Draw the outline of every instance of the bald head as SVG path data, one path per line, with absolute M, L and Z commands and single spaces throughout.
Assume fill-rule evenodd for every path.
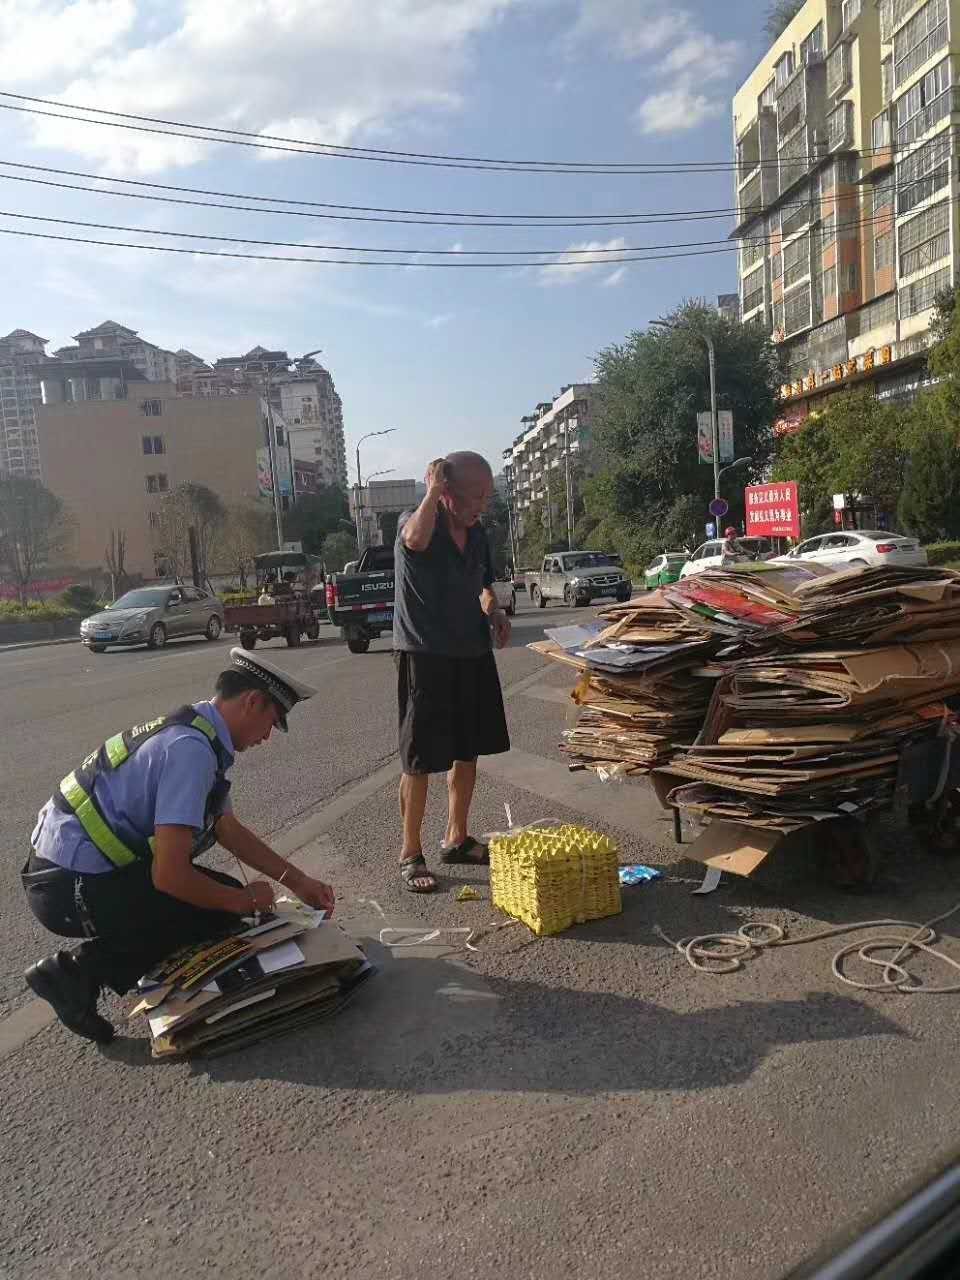
M 491 466 L 483 456 L 475 452 L 469 451 L 458 451 L 447 455 L 445 460 L 450 469 L 450 479 L 454 484 L 480 476 L 492 478 L 493 474 Z
M 458 451 L 448 455 L 445 460 L 448 467 L 447 492 L 443 501 L 449 516 L 453 523 L 461 528 L 468 528 L 476 523 L 487 507 L 493 494 L 494 486 L 492 468 L 483 456 L 471 451 Z

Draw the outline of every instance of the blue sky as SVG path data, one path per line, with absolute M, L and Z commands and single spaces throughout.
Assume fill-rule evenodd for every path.
M 0 89 L 147 115 L 369 147 L 501 157 L 652 162 L 729 160 L 731 93 L 763 51 L 762 4 L 720 6 L 697 0 L 670 9 L 655 0 L 241 0 L 0 0 Z M 615 267 L 598 260 L 573 271 L 389 269 L 207 259 L 41 241 L 0 235 L 0 332 L 24 326 L 62 345 L 73 333 L 109 318 L 128 324 L 153 341 L 212 359 L 262 343 L 295 353 L 321 346 L 344 402 L 348 445 L 365 432 L 393 425 L 397 434 L 365 446 L 364 467 L 419 477 L 430 458 L 456 447 L 480 448 L 497 463 L 524 413 L 571 381 L 589 378 L 595 352 L 687 297 L 735 290 L 734 254 Z M 730 174 L 650 177 L 480 173 L 306 157 L 164 138 L 2 111 L 0 157 L 9 160 L 216 190 L 348 204 L 509 214 L 639 212 L 731 206 Z M 417 227 L 318 220 L 165 205 L 2 180 L 0 210 L 138 227 L 135 236 L 0 219 L 0 226 L 144 242 L 148 228 L 296 242 L 320 257 L 319 244 L 428 249 L 562 250 L 584 245 L 653 245 L 724 238 L 733 219 L 591 230 Z

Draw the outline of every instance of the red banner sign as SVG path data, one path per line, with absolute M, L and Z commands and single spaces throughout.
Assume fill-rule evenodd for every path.
M 801 532 L 797 485 L 793 482 L 779 482 L 766 485 L 750 486 L 745 489 L 746 536 L 790 537 L 799 538 Z

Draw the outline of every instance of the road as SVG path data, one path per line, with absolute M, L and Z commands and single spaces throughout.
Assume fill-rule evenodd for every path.
M 701 871 L 682 857 L 644 786 L 609 786 L 566 772 L 556 746 L 565 725 L 569 679 L 523 647 L 570 613 L 523 609 L 511 648 L 499 656 L 514 751 L 484 764 L 478 788 L 475 830 L 500 828 L 508 802 L 517 821 L 566 816 L 605 826 L 633 859 L 661 864 L 666 879 L 626 891 L 623 915 L 538 941 L 519 925 L 486 934 L 476 952 L 426 946 L 396 954 L 378 944 L 383 924 L 487 925 L 490 902 L 456 904 L 458 883 L 486 884 L 481 870 L 453 868 L 434 899 L 407 895 L 398 882 L 393 668 L 386 640 L 354 658 L 332 638 L 297 651 L 268 646 L 274 660 L 320 687 L 321 696 L 292 714 L 290 732 L 238 762 L 233 792 L 237 813 L 338 889 L 341 917 L 382 969 L 339 1020 L 208 1063 L 152 1063 L 138 1022 L 105 1051 L 66 1035 L 22 989 L 22 967 L 54 946 L 23 908 L 17 877 L 36 812 L 56 781 L 109 732 L 206 694 L 227 653 L 226 644 L 180 643 L 162 651 L 90 655 L 75 645 L 0 653 L 0 844 L 0 1082 L 4 1160 L 0 1169 L 0 1276 L 17 1280 L 156 1276 L 415 1278 L 689 1277 L 778 1277 L 825 1237 L 883 1200 L 957 1142 L 957 997 L 884 997 L 841 988 L 830 973 L 831 943 L 767 953 L 733 976 L 695 975 L 653 929 L 676 939 L 760 919 L 786 924 L 793 934 L 866 916 L 927 920 L 950 905 L 956 871 L 932 859 L 891 849 L 878 889 L 866 899 L 837 895 L 796 857 L 766 865 L 751 882 L 728 877 L 711 897 L 690 896 Z M 440 788 L 429 806 L 427 850 L 443 833 Z M 960 956 L 957 928 L 951 924 L 944 945 Z

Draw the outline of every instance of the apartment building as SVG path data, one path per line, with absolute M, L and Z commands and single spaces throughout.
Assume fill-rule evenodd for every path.
M 125 360 L 137 368 L 146 380 L 175 382 L 177 374 L 176 358 L 175 354 L 141 338 L 137 331 L 109 320 L 93 328 L 75 335 L 73 340 L 76 345 L 58 349 L 54 354 L 57 359 L 66 362 L 113 358 Z
M 336 390 L 331 373 L 312 359 L 297 362 L 295 373 L 277 378 L 280 400 L 280 411 L 289 433 L 294 458 L 310 459 L 316 464 L 318 484 L 347 487 L 347 474 L 342 400 Z
M 521 418 L 522 430 L 503 454 L 503 475 L 519 530 L 522 536 L 524 515 L 536 503 L 544 503 L 551 511 L 556 510 L 561 498 L 574 483 L 574 478 L 589 468 L 591 398 L 596 384 L 580 383 L 565 386 L 554 400 L 538 403 L 533 413 Z
M 845 387 L 867 384 L 883 399 L 910 397 L 926 378 L 924 360 L 936 295 L 956 278 L 957 226 L 957 162 L 954 124 L 960 116 L 952 52 L 960 53 L 960 0 L 807 0 L 738 91 L 733 102 L 736 160 L 741 316 L 765 326 L 784 353 L 781 430 L 794 429 L 826 397 Z
M 70 518 L 70 545 L 64 550 L 63 562 L 93 569 L 102 566 L 110 530 L 122 529 L 126 536 L 126 571 L 149 578 L 155 576 L 159 505 L 164 496 L 184 481 L 207 485 L 226 503 L 259 498 L 258 470 L 262 470 L 267 456 L 264 404 L 258 394 L 195 399 L 179 396 L 173 382 L 128 381 L 123 397 L 66 399 L 61 393 L 62 368 L 54 367 L 44 374 L 44 403 L 36 411 L 40 461 L 45 484 L 64 501 Z
M 24 329 L 16 329 L 0 339 L 0 476 L 11 475 L 37 479 L 41 476 L 36 427 L 36 410 L 41 401 L 41 385 L 37 366 L 45 359 L 46 339 Z

